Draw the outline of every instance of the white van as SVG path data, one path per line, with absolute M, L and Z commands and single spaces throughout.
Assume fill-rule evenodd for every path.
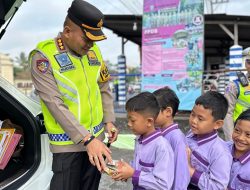
M 50 180 L 52 176 L 51 166 L 52 164 L 52 155 L 49 150 L 48 138 L 43 125 L 43 117 L 41 113 L 41 109 L 39 103 L 29 98 L 4 79 L 0 77 L 0 120 L 3 121 L 8 119 L 13 123 L 22 127 L 24 135 L 23 136 L 23 147 L 19 156 L 15 158 L 12 157 L 5 168 L 0 171 L 0 189 L 7 190 L 45 190 L 49 189 Z M 3 26 L 6 26 L 11 19 L 12 15 L 17 11 L 23 0 L 0 0 L 0 21 L 1 37 L 4 33 Z
M 35 101 L 29 98 L 4 79 L 0 77 L 0 120 L 10 119 L 14 123 L 22 127 L 24 132 L 24 144 L 23 148 L 21 152 L 21 156 L 17 158 L 11 158 L 9 162 L 4 170 L 0 170 L 0 189 L 6 189 L 12 190 L 16 189 L 25 190 L 44 190 L 49 189 L 49 185 L 52 174 L 51 168 L 52 160 L 52 154 L 50 153 L 47 134 L 45 134 L 45 129 L 43 125 L 43 120 L 40 105 Z

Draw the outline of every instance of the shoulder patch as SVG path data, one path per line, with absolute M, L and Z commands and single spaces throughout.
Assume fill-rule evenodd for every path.
M 244 89 L 250 91 L 250 85 L 246 86 L 245 85 Z
M 42 73 L 46 73 L 50 65 L 48 60 L 46 59 L 40 59 L 36 61 L 36 66 L 38 70 Z
M 101 67 L 100 76 L 99 82 L 105 82 L 109 80 L 110 79 L 110 75 L 107 67 L 105 63 L 103 62 Z

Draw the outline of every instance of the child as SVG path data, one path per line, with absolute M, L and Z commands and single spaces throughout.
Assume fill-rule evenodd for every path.
M 189 169 L 191 178 L 191 183 L 188 189 L 215 190 L 223 190 L 227 188 L 229 182 L 230 174 L 230 170 L 232 162 L 232 157 L 230 152 L 227 147 L 225 142 L 217 135 L 217 130 L 223 126 L 223 121 L 227 112 L 228 106 L 228 102 L 222 94 L 213 91 L 209 91 L 196 99 L 195 104 L 190 115 L 189 122 L 191 130 L 187 136 L 187 141 L 190 148 L 187 149 L 189 165 Z
M 111 177 L 116 180 L 120 180 L 124 181 L 131 177 L 132 177 L 132 182 L 135 190 L 143 189 L 158 190 L 167 190 L 171 189 L 173 183 L 174 177 L 174 158 L 172 149 L 168 142 L 161 135 L 161 131 L 156 130 L 154 124 L 156 118 L 158 114 L 160 109 L 157 101 L 155 97 L 152 93 L 148 92 L 144 92 L 135 96 L 128 100 L 126 104 L 126 109 L 128 116 L 128 126 L 134 134 L 139 136 L 135 140 L 135 149 L 134 158 L 132 162 L 132 166 L 125 162 L 122 162 L 122 167 L 119 167 L 116 174 Z
M 244 189 L 250 189 L 250 109 L 248 109 L 240 114 L 235 123 L 235 127 L 232 135 L 233 143 L 231 140 L 228 144 L 233 156 L 233 162 L 231 170 L 230 181 L 228 188 L 229 190 Z
M 174 123 L 174 117 L 178 109 L 179 104 L 179 100 L 177 96 L 174 91 L 167 87 L 157 90 L 153 93 L 157 99 L 161 109 L 156 121 L 156 126 L 159 126 L 161 128 L 162 134 L 169 142 L 174 152 L 175 171 L 173 187 L 174 190 L 182 190 L 186 189 L 190 181 L 190 177 L 187 158 L 186 152 L 186 148 L 187 144 L 186 141 L 185 136 L 179 128 L 177 123 Z

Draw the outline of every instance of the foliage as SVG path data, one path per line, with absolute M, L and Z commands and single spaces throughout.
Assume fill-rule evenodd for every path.
M 24 52 L 21 52 L 18 57 L 17 55 L 15 58 L 15 62 L 18 63 L 18 66 L 14 66 L 14 76 L 15 78 L 18 74 L 19 73 L 24 72 L 22 71 L 27 71 L 29 67 L 29 65 L 28 58 Z
M 28 58 L 24 52 L 22 52 L 18 55 L 20 56 L 15 57 L 15 63 L 16 61 L 23 70 L 24 71 L 28 69 L 29 67 L 29 65 Z
M 140 68 L 138 67 L 131 67 L 127 69 L 127 74 L 140 74 L 141 72 Z M 132 82 L 138 81 L 140 77 L 136 76 L 127 76 L 126 79 L 126 83 L 128 83 L 128 84 Z
M 20 73 L 24 70 L 22 68 L 14 66 L 14 78 L 16 78 L 18 73 Z
M 141 73 L 140 68 L 138 67 L 130 67 L 132 68 L 128 68 L 128 73 L 131 74 L 136 74 Z

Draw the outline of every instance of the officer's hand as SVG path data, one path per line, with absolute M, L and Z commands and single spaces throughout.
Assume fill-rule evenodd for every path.
M 110 144 L 116 141 L 118 136 L 118 132 L 119 132 L 118 130 L 112 122 L 108 122 L 107 124 L 106 122 L 106 130 L 108 134 L 108 139 L 109 139 L 108 141 Z
M 105 156 L 108 160 L 108 162 L 112 162 L 111 153 L 110 149 L 102 142 L 96 138 L 92 140 L 86 147 L 87 152 L 89 157 L 89 161 L 90 161 L 92 165 L 96 166 L 99 171 L 101 171 L 106 168 L 106 164 L 103 156 Z

